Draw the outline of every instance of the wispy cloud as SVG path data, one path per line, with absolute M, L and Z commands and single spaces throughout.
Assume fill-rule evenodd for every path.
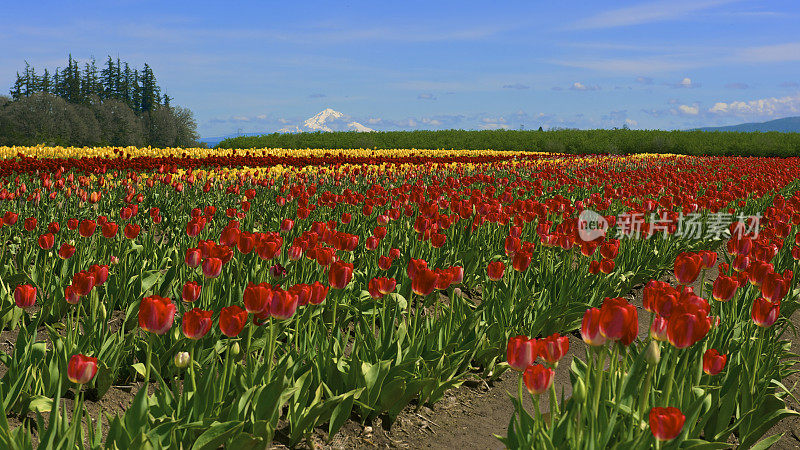
M 636 82 L 640 84 L 647 85 L 652 85 L 654 82 L 653 78 L 649 77 L 641 76 L 636 77 Z
M 325 98 L 326 96 L 326 94 L 318 93 L 313 93 L 309 95 L 309 98 Z
M 789 42 L 780 44 L 761 46 L 749 47 L 742 49 L 735 54 L 734 59 L 741 62 L 754 63 L 762 63 L 791 62 L 800 61 L 800 42 Z
M 683 1 L 659 1 L 605 11 L 590 17 L 582 19 L 574 23 L 570 28 L 583 30 L 608 28 L 646 24 L 656 22 L 679 19 L 695 12 L 743 0 L 721 0 Z
M 437 98 L 431 93 L 419 93 L 417 97 L 418 100 L 434 100 Z
M 519 83 L 514 83 L 516 84 L 507 84 L 502 86 L 504 90 L 505 89 L 524 90 L 531 88 L 530 87 L 530 86 Z
M 737 82 L 733 82 L 735 83 L 729 83 L 724 85 L 725 89 L 733 89 L 740 90 L 749 89 L 751 86 L 745 83 Z

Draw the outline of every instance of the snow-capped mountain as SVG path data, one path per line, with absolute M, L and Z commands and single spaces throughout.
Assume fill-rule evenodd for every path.
M 373 132 L 374 130 L 358 122 L 351 120 L 352 118 L 340 112 L 334 110 L 330 108 L 328 108 L 305 120 L 302 125 L 292 125 L 286 126 L 278 130 L 278 132 L 285 133 L 314 132 L 319 131 L 323 132 L 342 131 Z

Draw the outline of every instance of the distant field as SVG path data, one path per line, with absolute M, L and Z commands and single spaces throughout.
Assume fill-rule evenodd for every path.
M 530 131 L 502 130 L 470 131 L 458 130 L 373 132 L 369 133 L 343 132 L 282 134 L 276 133 L 257 136 L 244 136 L 223 140 L 217 148 L 376 148 L 383 149 L 402 148 L 425 149 L 480 149 L 534 151 L 580 154 L 592 153 L 611 154 L 662 153 L 697 155 L 784 156 L 795 156 L 800 154 L 800 133 L 782 133 L 776 132 L 756 133 L 686 131 L 620 130 L 576 130 Z

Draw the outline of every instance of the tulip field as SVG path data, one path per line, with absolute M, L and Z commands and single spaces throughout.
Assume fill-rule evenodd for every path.
M 467 150 L 348 150 L 73 148 L 0 146 L 0 342 L 0 423 L 0 448 L 183 448 L 187 449 L 309 447 L 332 441 L 346 424 L 387 428 L 407 411 L 437 402 L 467 379 L 493 380 L 514 373 L 519 385 L 507 398 L 514 410 L 494 442 L 512 448 L 768 448 L 782 437 L 768 432 L 778 422 L 800 415 L 787 405 L 796 357 L 788 339 L 800 295 L 795 276 L 800 252 L 800 158 L 703 157 L 668 155 L 578 155 Z M 111 390 L 129 389 L 131 401 L 120 409 L 96 411 Z M 561 366 L 572 335 L 583 340 L 586 349 Z M 556 389 L 553 379 L 557 372 L 569 374 L 570 395 Z M 643 293 L 640 305 L 629 294 L 638 288 Z

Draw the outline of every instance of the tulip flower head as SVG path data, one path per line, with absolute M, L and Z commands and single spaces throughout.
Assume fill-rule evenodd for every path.
M 138 318 L 140 328 L 158 335 L 164 335 L 173 325 L 176 308 L 169 298 L 164 298 L 156 295 L 152 295 L 141 300 Z
M 534 364 L 528 366 L 523 373 L 523 381 L 527 389 L 531 395 L 538 395 L 547 391 L 553 383 L 554 371 L 552 368 L 546 367 L 540 364 Z
M 98 370 L 97 358 L 87 356 L 80 354 L 75 354 L 70 359 L 68 363 L 67 374 L 70 381 L 76 384 L 82 385 L 91 381 L 95 376 Z
M 685 417 L 678 408 L 672 407 L 653 407 L 649 414 L 649 423 L 652 433 L 657 440 L 662 441 L 669 441 L 676 438 L 682 430 L 685 421 Z

